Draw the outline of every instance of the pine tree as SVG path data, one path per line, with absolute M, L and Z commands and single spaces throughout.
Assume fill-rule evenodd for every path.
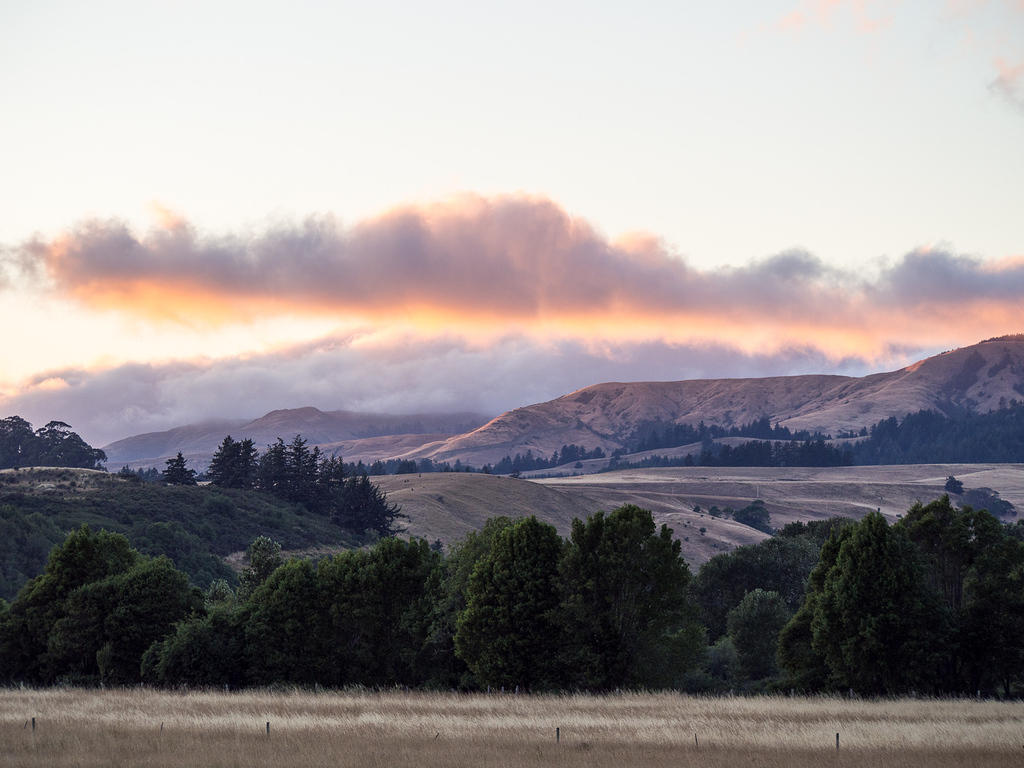
M 166 467 L 161 474 L 161 478 L 166 484 L 173 485 L 196 485 L 196 471 L 187 467 L 187 461 L 179 451 L 175 457 L 167 460 Z

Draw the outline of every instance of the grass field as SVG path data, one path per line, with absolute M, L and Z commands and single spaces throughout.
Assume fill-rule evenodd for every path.
M 374 477 L 391 501 L 401 505 L 411 534 L 450 543 L 481 527 L 488 517 L 507 515 L 513 517 L 532 514 L 556 526 L 562 535 L 568 535 L 573 517 L 585 518 L 598 510 L 609 511 L 628 502 L 653 511 L 656 522 L 668 524 L 682 542 L 682 553 L 694 569 L 714 555 L 763 540 L 766 534 L 726 518 L 717 518 L 705 513 L 711 506 L 741 508 L 756 498 L 763 499 L 771 515 L 771 526 L 778 528 L 790 522 L 824 519 L 837 515 L 859 518 L 878 508 L 891 520 L 905 513 L 915 501 L 929 502 L 942 496 L 946 478 L 953 474 L 969 488 L 992 487 L 1024 513 L 1024 464 L 949 464 L 812 468 L 750 468 L 692 467 L 643 469 L 530 481 L 476 474 L 446 473 Z M 698 504 L 705 512 L 694 511 Z
M 11 690 L 0 691 L 0 763 L 11 766 L 547 766 L 779 766 L 855 765 L 902 766 L 1001 766 L 1024 763 L 1024 703 L 933 700 L 852 701 L 836 698 L 706 698 L 664 694 L 628 694 L 608 696 L 531 696 L 404 693 L 214 692 L 170 693 L 138 689 L 113 691 L 67 689 Z

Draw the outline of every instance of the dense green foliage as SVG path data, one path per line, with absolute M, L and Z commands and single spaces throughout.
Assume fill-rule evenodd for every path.
M 235 441 L 228 435 L 212 457 L 209 474 L 210 483 L 219 487 L 260 490 L 284 500 L 300 504 L 313 513 L 327 516 L 339 526 L 355 533 L 386 537 L 400 532 L 398 521 L 404 517 L 397 506 L 387 502 L 386 497 L 375 484 L 370 482 L 365 472 L 354 472 L 337 457 L 324 455 L 318 447 L 309 448 L 306 440 L 297 434 L 288 445 L 280 438 L 261 455 L 254 448 L 251 440 Z
M 303 506 L 262 493 L 209 486 L 172 486 L 128 480 L 118 475 L 50 469 L 13 471 L 0 477 L 0 598 L 10 599 L 25 582 L 44 568 L 49 551 L 82 523 L 126 535 L 134 548 L 150 556 L 165 555 L 196 584 L 204 588 L 217 578 L 235 582 L 235 576 L 222 559 L 230 553 L 244 551 L 257 535 L 267 534 L 289 550 L 315 546 L 351 546 L 360 540 L 352 533 L 341 528 L 325 516 L 312 514 Z
M 493 521 L 445 557 L 421 540 L 382 539 L 369 549 L 347 551 L 316 563 L 295 559 L 281 562 L 278 547 L 269 538 L 252 542 L 249 571 L 237 595 L 216 582 L 204 598 L 165 558 L 150 559 L 131 549 L 123 536 L 80 528 L 52 552 L 44 573 L 25 586 L 10 605 L 0 605 L 0 681 L 50 684 L 57 681 L 210 685 L 320 684 L 327 685 L 500 687 L 529 690 L 677 684 L 699 653 L 702 639 L 687 597 L 688 570 L 668 529 L 656 530 L 650 512 L 627 507 L 575 524 L 573 541 L 563 541 L 552 527 L 533 518 Z
M 76 683 L 105 682 L 120 684 L 137 682 L 141 656 L 151 644 L 165 636 L 175 625 L 201 607 L 201 595 L 188 585 L 188 579 L 165 558 L 150 559 L 131 549 L 123 536 L 104 532 L 93 533 L 85 526 L 71 533 L 62 545 L 54 549 L 42 574 L 28 582 L 0 619 L 0 661 L 7 677 L 45 684 L 63 681 Z
M 351 550 L 318 561 L 282 558 L 280 544 L 265 535 L 252 540 L 238 591 L 215 579 L 203 596 L 167 558 L 142 556 L 122 535 L 81 527 L 52 550 L 42 573 L 26 583 L 10 604 L 0 601 L 0 683 L 84 683 L 239 686 L 276 684 L 499 688 L 507 690 L 610 690 L 620 688 L 680 688 L 688 690 L 853 690 L 864 694 L 1019 693 L 1024 682 L 1024 543 L 1019 528 L 945 498 L 915 506 L 893 526 L 875 512 L 858 522 L 840 519 L 787 526 L 767 541 L 715 557 L 692 579 L 669 528 L 655 526 L 651 513 L 630 505 L 575 521 L 567 540 L 537 518 L 495 518 L 454 546 L 447 557 L 424 541 L 383 538 L 367 549 Z
M 686 594 L 691 575 L 680 555 L 680 544 L 664 524 L 658 530 L 649 512 L 628 504 L 607 515 L 596 513 L 585 521 L 575 520 L 562 558 L 561 581 L 569 591 L 563 595 L 560 622 L 564 633 L 560 650 L 574 687 L 605 690 L 627 687 L 669 687 L 680 684 L 679 675 L 693 664 L 697 643 L 704 639 L 695 635 L 695 611 Z
M 613 458 L 610 469 L 674 466 L 823 466 L 932 463 L 1024 462 L 1024 403 L 1011 400 L 995 412 L 977 413 L 952 407 L 945 413 L 924 410 L 907 414 L 901 419 L 890 417 L 856 433 L 837 435 L 842 438 L 858 438 L 846 444 L 831 444 L 829 435 L 794 433 L 783 427 L 771 427 L 767 416 L 746 425 L 728 429 L 706 425 L 649 424 L 637 429 L 633 451 L 643 451 L 701 443 L 701 451 L 693 455 L 670 457 L 655 454 L 630 464 Z M 752 439 L 737 446 L 713 442 L 724 437 L 748 437 Z M 956 493 L 955 486 L 946 490 Z
M 43 427 L 33 431 L 30 423 L 17 416 L 11 416 L 0 420 L 0 469 L 35 466 L 43 466 L 99 469 L 106 460 L 105 453 L 88 445 L 78 434 L 72 431 L 70 425 L 60 421 L 51 421 Z
M 644 422 L 635 429 L 632 438 L 628 441 L 631 453 L 698 443 L 707 443 L 712 440 L 727 437 L 747 437 L 757 440 L 766 440 L 806 442 L 822 439 L 827 436 L 817 433 L 813 434 L 805 430 L 794 432 L 777 424 L 772 425 L 769 417 L 764 416 L 750 423 L 729 428 L 704 424 L 703 420 L 695 427 L 691 425 L 660 422 Z
M 803 605 L 780 635 L 779 660 L 801 686 L 850 688 L 866 693 L 993 691 L 1000 684 L 1006 694 L 1024 672 L 1024 545 L 989 513 L 965 507 L 956 509 L 946 497 L 926 505 L 918 503 L 896 525 L 889 526 L 881 515 L 872 512 L 857 524 L 838 529 L 823 547 L 819 562 L 811 575 Z
M 855 464 L 969 463 L 994 462 L 1024 462 L 1024 404 L 1012 399 L 1004 408 L 986 413 L 959 411 L 943 414 L 932 411 L 920 411 L 900 419 L 893 417 L 879 422 L 870 428 L 868 439 L 856 443 L 852 449 Z

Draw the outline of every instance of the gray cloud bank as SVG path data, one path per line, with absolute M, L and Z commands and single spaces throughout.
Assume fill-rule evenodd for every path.
M 406 208 L 345 228 L 330 217 L 274 226 L 251 235 L 203 236 L 184 221 L 141 237 L 117 221 L 88 221 L 53 241 L 35 240 L 10 250 L 24 272 L 46 274 L 58 290 L 90 303 L 151 312 L 164 291 L 168 309 L 188 291 L 224 298 L 258 313 L 271 301 L 276 310 L 380 315 L 412 309 L 517 320 L 604 316 L 612 312 L 639 317 L 757 317 L 774 323 L 805 322 L 810 318 L 836 327 L 863 324 L 867 315 L 912 310 L 940 299 L 1010 303 L 1019 310 L 1024 292 L 1024 263 L 997 266 L 949 251 L 914 252 L 872 274 L 831 266 L 817 256 L 796 249 L 729 269 L 698 270 L 650 238 L 626 245 L 612 243 L 583 220 L 572 217 L 551 201 L 519 197 L 471 198 L 450 204 Z M 134 294 L 146 307 L 131 306 Z
M 64 370 L 40 375 L 38 381 L 58 376 L 68 383 L 64 388 L 31 388 L 0 402 L 3 415 L 19 414 L 38 426 L 53 418 L 68 422 L 89 442 L 99 446 L 123 437 L 216 418 L 254 418 L 274 409 L 312 405 L 319 408 L 398 413 L 472 410 L 495 415 L 511 408 L 547 400 L 591 384 L 605 381 L 668 380 L 815 373 L 825 369 L 858 375 L 866 371 L 866 362 L 852 357 L 837 364 L 813 348 L 792 348 L 773 355 L 744 354 L 726 346 L 686 346 L 657 342 L 603 345 L 597 350 L 577 341 L 543 344 L 514 335 L 483 349 L 457 339 L 414 340 L 371 349 L 352 343 L 352 338 L 329 338 L 277 353 L 244 359 L 227 359 L 206 364 L 178 363 L 159 365 L 130 364 L 99 371 Z

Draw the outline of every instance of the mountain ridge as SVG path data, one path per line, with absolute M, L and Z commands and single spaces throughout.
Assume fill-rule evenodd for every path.
M 314 408 L 276 410 L 233 431 L 234 438 L 258 435 L 257 445 L 300 433 L 310 442 L 353 461 L 395 458 L 458 462 L 480 466 L 526 450 L 545 458 L 568 443 L 610 452 L 629 448 L 638 428 L 646 423 L 737 426 L 765 418 L 791 429 L 834 434 L 866 428 L 881 420 L 923 410 L 945 412 L 995 410 L 1024 395 L 1024 334 L 995 338 L 926 358 L 900 369 L 858 377 L 828 374 L 722 379 L 598 383 L 545 402 L 515 408 L 487 421 L 456 430 L 461 415 L 464 427 L 473 414 L 431 416 L 393 416 L 340 411 L 324 412 Z M 197 460 L 207 459 L 226 432 L 210 445 L 210 424 L 203 429 L 186 427 L 124 439 L 104 448 L 111 463 L 163 460 L 177 444 L 192 449 Z M 428 425 L 443 425 L 450 429 L 411 429 Z M 159 456 L 153 452 L 156 447 L 168 448 Z M 148 455 L 138 454 L 147 445 Z

